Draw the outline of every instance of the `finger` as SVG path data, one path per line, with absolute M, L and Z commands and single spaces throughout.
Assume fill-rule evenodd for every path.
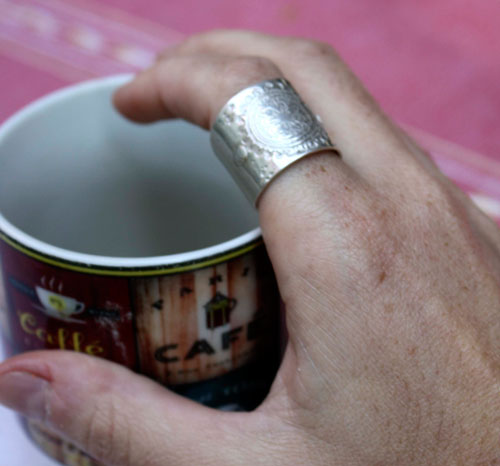
M 410 158 L 416 155 L 406 149 L 406 145 L 394 124 L 385 116 L 375 101 L 362 84 L 329 44 L 303 39 L 268 35 L 249 31 L 231 30 L 218 30 L 193 36 L 171 49 L 167 49 L 159 58 L 167 58 L 174 55 L 205 54 L 217 53 L 236 56 L 245 55 L 253 55 L 267 58 L 276 64 L 291 82 L 315 113 L 320 115 L 325 126 L 343 154 L 345 160 L 362 173 L 372 173 L 381 171 L 384 163 L 398 162 L 403 154 Z M 393 143 L 393 151 L 377 151 L 374 146 L 379 138 Z M 416 157 L 426 159 L 424 153 L 420 151 Z
M 241 413 L 226 413 L 206 408 L 171 392 L 150 380 L 135 374 L 122 367 L 101 359 L 60 351 L 47 351 L 23 354 L 0 365 L 0 402 L 28 417 L 42 422 L 49 430 L 61 436 L 106 465 L 129 466 L 142 464 L 171 466 L 192 464 L 221 465 L 231 464 L 231 454 L 233 459 L 245 454 L 251 459 L 253 454 L 248 441 L 252 433 L 242 434 Z M 247 446 L 237 439 L 247 437 Z
M 192 54 L 185 56 L 173 54 L 169 59 L 165 59 L 138 75 L 135 80 L 121 88 L 115 93 L 114 102 L 119 111 L 129 118 L 139 122 L 149 122 L 169 118 L 184 118 L 208 130 L 224 103 L 233 95 L 247 86 L 263 80 L 281 77 L 282 73 L 276 65 L 269 60 L 257 57 L 246 57 L 237 58 L 214 54 Z

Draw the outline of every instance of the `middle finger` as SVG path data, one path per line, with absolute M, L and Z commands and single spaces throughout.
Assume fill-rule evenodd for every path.
M 292 83 L 304 100 L 316 114 L 320 115 L 324 125 L 348 164 L 367 179 L 378 180 L 383 174 L 393 178 L 393 173 L 399 166 L 404 172 L 415 159 L 425 159 L 424 153 L 410 151 L 406 141 L 401 132 L 384 114 L 357 78 L 328 45 L 304 39 L 278 37 L 247 31 L 213 31 L 191 37 L 178 46 L 165 52 L 163 57 L 197 54 L 222 54 L 232 56 L 251 55 L 264 57 L 274 62 Z

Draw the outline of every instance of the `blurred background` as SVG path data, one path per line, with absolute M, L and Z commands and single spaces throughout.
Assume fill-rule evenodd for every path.
M 331 43 L 362 79 L 390 115 L 405 123 L 488 155 L 497 156 L 500 152 L 499 114 L 500 107 L 500 3 L 496 0 L 259 0 L 250 2 L 222 0 L 0 0 L 0 76 L 3 93 L 0 106 L 0 120 L 41 94 L 65 84 L 94 76 L 137 69 L 148 65 L 156 52 L 189 34 L 213 28 L 249 28 L 274 33 L 310 37 Z
M 364 82 L 390 116 L 403 125 L 432 155 L 445 173 L 455 180 L 489 214 L 500 221 L 500 1 L 494 0 L 257 0 L 249 1 L 217 0 L 0 0 L 0 122 L 37 97 L 71 83 L 99 76 L 138 70 L 149 65 L 159 51 L 193 33 L 214 28 L 246 28 L 284 35 L 304 36 L 325 41 L 333 45 Z M 22 437 L 13 416 L 0 407 L 0 466 L 49 465 Z

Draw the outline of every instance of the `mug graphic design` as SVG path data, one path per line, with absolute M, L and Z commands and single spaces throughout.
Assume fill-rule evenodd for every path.
M 261 236 L 256 213 L 212 153 L 207 133 L 183 121 L 172 121 L 146 126 L 132 124 L 117 114 L 111 103 L 112 92 L 129 77 L 114 77 L 88 82 L 59 91 L 29 106 L 0 126 L 0 320 L 3 341 L 9 355 L 40 349 L 64 349 L 108 359 L 153 379 L 180 394 L 213 408 L 251 410 L 259 405 L 268 393 L 280 360 L 280 301 L 276 280 Z M 96 461 L 34 422 L 24 422 L 26 433 L 47 453 L 64 464 L 97 465 Z M 78 123 L 70 117 L 78 114 Z
M 43 306 L 44 310 L 49 316 L 64 320 L 74 315 L 82 313 L 84 311 L 85 307 L 84 303 L 80 302 L 73 298 L 59 294 L 50 290 L 45 289 L 39 286 L 36 286 L 36 292 L 39 299 Z
M 236 305 L 237 301 L 233 298 L 230 298 L 218 292 L 204 307 L 206 311 L 206 327 L 213 330 L 216 328 L 228 324 L 230 320 L 230 314 Z

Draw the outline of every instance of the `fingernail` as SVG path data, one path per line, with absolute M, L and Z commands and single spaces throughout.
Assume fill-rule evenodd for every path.
M 7 407 L 16 411 L 30 418 L 39 419 L 44 418 L 47 406 L 46 400 L 46 396 L 49 383 L 44 379 L 25 372 L 8 372 L 0 376 L 0 403 Z

